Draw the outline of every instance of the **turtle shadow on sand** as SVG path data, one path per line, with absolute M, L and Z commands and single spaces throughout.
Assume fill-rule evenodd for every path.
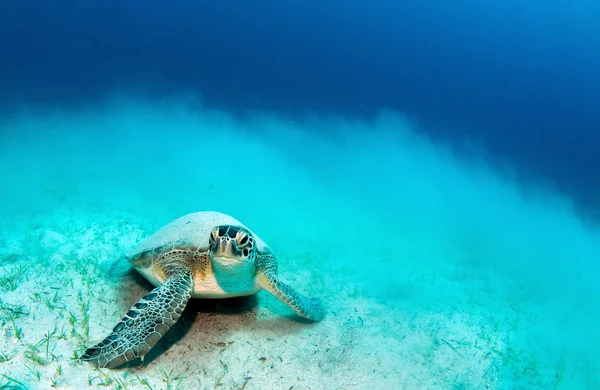
M 168 354 L 171 347 L 176 344 L 190 332 L 198 332 L 207 343 L 222 336 L 222 328 L 218 330 L 214 328 L 214 321 L 207 321 L 204 327 L 198 317 L 202 315 L 212 316 L 217 315 L 222 316 L 231 315 L 242 316 L 241 323 L 239 317 L 236 322 L 231 322 L 226 331 L 234 333 L 238 329 L 258 321 L 256 317 L 259 304 L 259 294 L 231 298 L 211 299 L 194 298 L 189 301 L 180 318 L 157 344 L 144 358 L 143 362 L 138 358 L 128 362 L 119 367 L 123 369 L 140 368 L 146 367 L 156 359 Z M 279 307 L 276 299 L 267 295 L 261 297 L 271 313 L 276 315 L 272 318 L 259 320 L 264 324 L 256 329 L 257 334 L 275 336 L 280 334 L 301 331 L 304 326 L 314 323 L 288 311 L 283 307 Z M 119 290 L 123 292 L 123 299 L 120 311 L 124 313 L 139 297 L 152 290 L 154 286 L 138 272 L 134 268 L 130 268 L 119 276 L 121 280 Z M 225 321 L 218 321 L 218 326 L 222 326 Z
M 251 317 L 254 322 L 256 310 L 258 306 L 258 298 L 255 293 L 254 295 L 229 298 L 211 299 L 194 298 L 189 301 L 180 318 L 150 352 L 144 357 L 143 363 L 139 358 L 122 365 L 121 368 L 139 368 L 147 366 L 162 355 L 168 352 L 171 347 L 178 342 L 187 334 L 192 330 L 200 314 L 237 315 L 241 315 L 245 314 L 245 318 Z M 137 287 L 133 290 L 149 292 L 155 287 L 133 268 L 130 268 L 123 277 L 125 278 L 122 288 L 124 290 L 131 290 L 131 284 Z M 210 336 L 212 329 L 211 327 L 201 327 L 207 340 L 214 338 Z M 128 307 L 125 302 L 122 311 L 127 311 Z M 131 305 L 138 299 L 132 296 Z M 231 331 L 236 327 L 233 324 Z
M 145 356 L 143 365 L 145 366 L 150 364 L 158 357 L 167 353 L 170 348 L 181 340 L 188 332 L 192 331 L 194 325 L 197 321 L 199 314 L 212 313 L 221 315 L 236 314 L 246 314 L 244 317 L 250 316 L 255 317 L 255 312 L 253 309 L 257 307 L 258 303 L 257 295 L 232 298 L 214 299 L 207 299 L 195 298 L 190 300 L 185 308 L 179 321 L 172 327 L 152 350 Z M 202 324 L 198 324 L 202 329 L 198 331 L 203 333 L 206 341 L 215 338 L 210 336 L 213 330 L 209 327 L 202 327 Z M 231 330 L 235 327 L 232 325 Z

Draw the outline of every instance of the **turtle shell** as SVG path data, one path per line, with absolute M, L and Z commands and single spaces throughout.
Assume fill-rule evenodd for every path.
M 124 256 L 141 274 L 155 286 L 160 285 L 166 277 L 151 266 L 153 262 L 163 251 L 176 249 L 208 251 L 210 231 L 217 225 L 231 225 L 243 227 L 250 231 L 254 236 L 256 249 L 259 253 L 268 248 L 264 242 L 253 232 L 243 224 L 231 216 L 218 212 L 208 211 L 188 214 L 178 218 L 164 226 L 148 237 L 142 240 L 133 251 Z M 212 279 L 203 285 L 199 283 L 195 288 L 193 296 L 234 296 L 229 292 L 224 292 L 218 285 L 217 281 Z M 240 275 L 229 282 L 234 285 L 234 289 L 241 289 L 241 291 L 254 291 L 253 288 L 240 287 L 235 284 L 243 279 Z
M 216 225 L 233 225 L 243 227 L 251 231 L 250 229 L 236 219 L 226 214 L 213 211 L 206 211 L 204 212 L 197 212 L 188 214 L 178 218 L 164 226 L 150 236 L 142 240 L 135 249 L 126 256 L 129 259 L 133 258 L 138 254 L 164 246 L 166 244 L 174 244 L 177 249 L 177 243 L 181 243 L 187 247 L 192 246 L 199 249 L 208 249 L 210 232 Z M 253 231 L 258 251 L 263 251 L 266 245 Z

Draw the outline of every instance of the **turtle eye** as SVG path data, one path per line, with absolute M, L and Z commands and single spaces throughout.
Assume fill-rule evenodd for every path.
M 236 235 L 236 237 L 235 237 L 239 247 L 242 247 L 247 245 L 251 242 L 251 238 L 250 238 L 248 233 L 242 230 L 239 230 Z
M 214 242 L 218 236 L 218 229 L 216 228 L 214 229 L 212 229 L 210 233 L 210 238 L 209 236 L 210 241 Z

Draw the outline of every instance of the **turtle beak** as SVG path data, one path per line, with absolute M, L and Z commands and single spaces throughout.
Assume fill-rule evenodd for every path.
M 239 250 L 235 242 L 225 237 L 217 239 L 214 245 L 212 251 L 212 257 L 222 262 L 232 262 L 239 261 L 238 257 L 240 256 Z
M 215 246 L 214 256 L 221 257 L 228 257 L 232 255 L 232 244 L 231 240 L 225 240 L 222 238 L 217 241 L 217 242 Z

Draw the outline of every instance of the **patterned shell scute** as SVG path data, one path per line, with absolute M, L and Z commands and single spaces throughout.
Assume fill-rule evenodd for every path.
M 149 250 L 160 247 L 168 243 L 185 243 L 201 250 L 208 250 L 209 242 L 209 235 L 212 228 L 218 225 L 232 225 L 241 226 L 248 229 L 245 225 L 229 215 L 213 211 L 207 211 L 192 213 L 182 216 L 167 224 L 150 236 L 141 241 L 135 250 L 127 255 L 129 259 L 137 254 Z M 262 251 L 267 245 L 254 233 L 258 251 Z

